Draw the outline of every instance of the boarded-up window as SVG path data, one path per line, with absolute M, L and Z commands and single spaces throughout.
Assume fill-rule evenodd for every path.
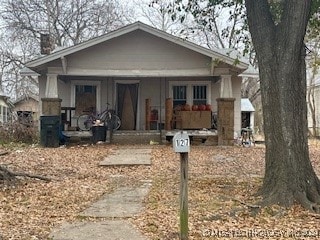
M 96 111 L 97 105 L 96 100 L 97 92 L 97 88 L 96 86 L 88 85 L 76 85 L 75 88 L 75 100 L 76 114 L 78 115 L 89 112 Z

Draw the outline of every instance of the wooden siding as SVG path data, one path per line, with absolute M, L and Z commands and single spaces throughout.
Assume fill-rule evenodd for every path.
M 151 34 L 138 30 L 116 38 L 81 51 L 66 57 L 67 61 L 67 74 L 73 74 L 90 75 L 90 74 L 110 76 L 178 76 L 207 76 L 211 74 L 211 58 L 185 48 L 177 44 L 158 38 Z M 60 59 L 49 64 L 52 72 L 62 71 Z

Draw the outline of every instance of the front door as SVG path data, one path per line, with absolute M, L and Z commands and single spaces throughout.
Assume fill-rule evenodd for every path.
M 138 100 L 138 96 L 139 84 L 137 83 L 132 84 L 124 83 L 117 83 L 117 113 L 121 120 L 121 125 L 120 130 L 135 130 L 136 128 L 137 118 Z

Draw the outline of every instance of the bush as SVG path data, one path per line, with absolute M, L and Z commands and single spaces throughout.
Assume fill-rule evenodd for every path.
M 12 142 L 23 143 L 31 144 L 36 143 L 39 141 L 39 134 L 38 127 L 33 125 L 26 125 L 22 124 L 17 121 L 13 122 L 7 123 L 0 125 L 0 143 L 8 143 Z

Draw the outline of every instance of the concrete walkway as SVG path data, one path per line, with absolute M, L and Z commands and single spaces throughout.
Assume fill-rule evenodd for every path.
M 80 214 L 80 216 L 87 217 L 113 218 L 124 218 L 131 217 L 134 215 L 139 213 L 143 207 L 142 202 L 143 198 L 146 196 L 149 191 L 152 182 L 146 182 L 141 185 L 137 187 L 131 188 L 133 187 L 121 187 L 115 190 L 113 193 L 104 195 L 100 200 L 94 203 L 88 208 Z
M 134 216 L 143 210 L 143 206 L 142 202 L 144 198 L 148 193 L 152 184 L 150 180 L 144 180 L 134 184 L 136 187 L 118 187 L 113 193 L 105 194 L 101 199 L 94 203 L 88 208 L 78 215 L 84 219 L 84 221 L 63 224 L 60 228 L 54 229 L 50 235 L 50 239 L 57 240 L 86 240 L 90 239 L 99 240 L 147 240 L 126 218 Z M 129 149 L 119 149 L 114 154 L 107 157 L 101 162 L 100 166 L 129 165 L 151 165 L 151 148 L 131 148 Z M 85 220 L 86 217 L 95 218 L 96 221 Z
M 122 148 L 124 149 L 119 149 L 113 154 L 111 154 L 104 158 L 104 159 L 100 164 L 100 166 L 108 166 L 127 165 L 151 165 L 151 158 L 150 154 L 152 149 L 150 148 L 125 148 L 127 149 Z

